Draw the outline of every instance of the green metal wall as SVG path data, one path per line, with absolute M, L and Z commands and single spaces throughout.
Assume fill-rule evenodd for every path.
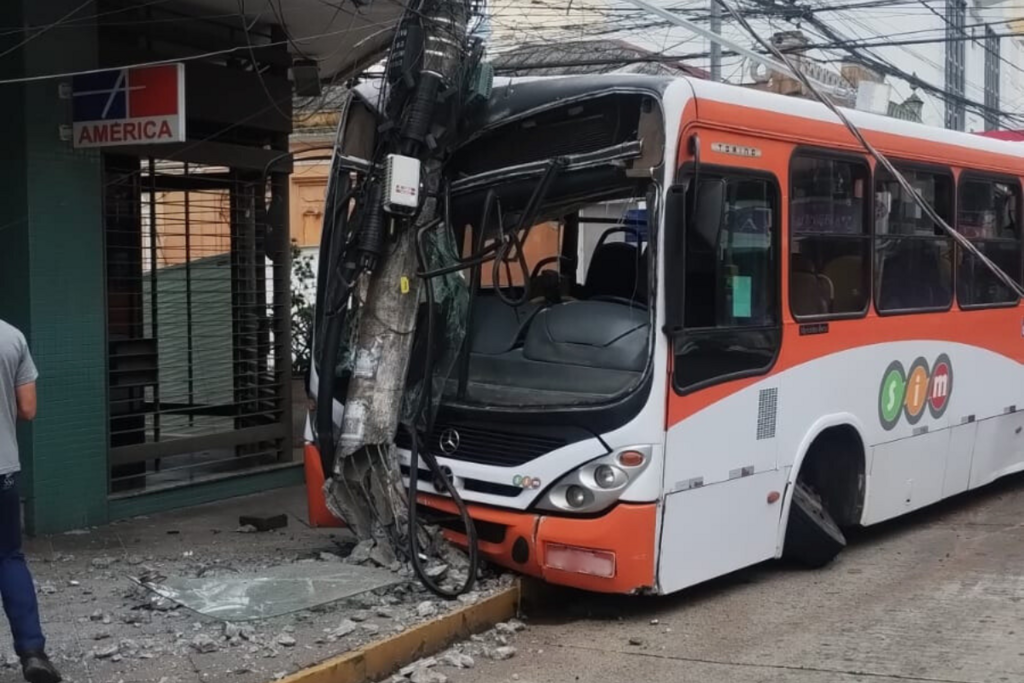
M 75 151 L 59 136 L 60 126 L 70 121 L 69 102 L 58 97 L 58 81 L 48 80 L 15 87 L 0 84 L 4 115 L 15 119 L 3 137 L 4 176 L 0 185 L 16 187 L 16 198 L 3 204 L 3 223 L 9 225 L 0 244 L 0 314 L 24 329 L 41 373 L 39 384 L 41 408 L 37 421 L 20 432 L 25 470 L 26 525 L 31 532 L 45 532 L 106 521 L 106 401 L 102 218 L 99 154 Z M 16 69 L 27 75 L 49 74 L 96 65 L 95 32 L 87 29 L 43 33 L 3 61 L 18 54 Z M 7 1 L 0 6 L 1 25 L 48 25 L 82 4 L 73 0 Z M 87 22 L 91 7 L 75 15 Z M 16 33 L 6 40 L 23 40 Z

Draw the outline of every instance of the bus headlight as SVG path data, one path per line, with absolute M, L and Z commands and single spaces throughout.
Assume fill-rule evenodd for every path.
M 597 485 L 603 489 L 609 489 L 614 487 L 617 478 L 615 469 L 609 465 L 599 465 L 594 471 L 594 477 Z
M 605 510 L 616 502 L 632 480 L 645 470 L 651 459 L 651 446 L 637 446 L 619 450 L 578 467 L 557 481 L 537 504 L 538 509 L 579 514 L 589 514 Z

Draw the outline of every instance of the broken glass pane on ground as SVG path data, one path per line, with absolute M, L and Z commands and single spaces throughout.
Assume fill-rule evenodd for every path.
M 160 596 L 203 615 L 226 621 L 245 621 L 275 617 L 305 610 L 406 581 L 401 576 L 384 569 L 336 563 L 304 562 L 270 568 L 255 574 L 240 574 L 216 577 L 169 577 L 159 583 L 135 579 L 136 582 Z

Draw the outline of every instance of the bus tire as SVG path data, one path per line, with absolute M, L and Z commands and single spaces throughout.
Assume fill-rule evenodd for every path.
M 846 545 L 846 538 L 817 495 L 803 482 L 798 480 L 795 484 L 782 557 L 809 568 L 820 568 L 831 562 Z

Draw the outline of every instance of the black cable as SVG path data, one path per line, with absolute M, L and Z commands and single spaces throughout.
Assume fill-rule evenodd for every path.
M 498 299 L 508 306 L 516 308 L 530 300 L 529 266 L 523 252 L 523 246 L 515 231 L 507 234 L 499 249 L 493 262 L 492 271 L 492 286 Z M 517 299 L 505 294 L 501 285 L 500 268 L 505 265 L 508 278 L 508 284 L 511 289 L 513 284 L 511 270 L 509 263 L 514 259 L 520 267 L 523 277 L 523 289 L 522 296 Z M 514 247 L 516 249 L 515 258 L 511 258 L 510 250 Z
M 422 458 L 436 479 L 441 482 L 455 504 L 466 530 L 469 565 L 466 580 L 460 588 L 453 590 L 444 589 L 427 574 L 421 560 L 418 545 L 418 474 L 420 454 L 416 421 L 422 416 L 426 417 L 424 431 L 429 435 L 433 420 L 428 411 L 431 402 L 434 365 L 435 301 L 433 278 L 424 278 L 427 307 L 427 342 L 421 393 L 410 424 L 404 425 L 410 436 L 410 453 L 408 503 L 408 528 L 411 562 L 416 575 L 427 589 L 442 598 L 453 599 L 471 590 L 475 583 L 479 561 L 479 553 L 475 525 L 466 505 L 454 484 L 441 470 L 434 455 L 425 450 Z M 415 241 L 416 254 L 420 269 L 426 273 L 427 264 L 422 242 L 424 234 L 438 225 L 441 221 L 435 220 L 419 229 Z
M 535 187 L 522 213 L 517 228 L 504 235 L 492 268 L 492 286 L 497 297 L 508 306 L 516 308 L 530 300 L 530 271 L 523 249 L 533 227 L 541 205 L 555 179 L 567 163 L 563 157 L 557 157 L 550 160 L 544 174 Z M 500 282 L 500 264 L 508 264 L 514 260 L 518 262 L 523 275 L 523 294 L 518 300 L 506 295 L 502 290 Z M 509 267 L 509 286 L 512 286 L 511 271 Z M 514 259 L 510 251 L 514 246 L 516 250 Z M 504 231 L 504 226 L 499 224 L 499 230 Z M 521 231 L 522 237 L 518 237 Z

